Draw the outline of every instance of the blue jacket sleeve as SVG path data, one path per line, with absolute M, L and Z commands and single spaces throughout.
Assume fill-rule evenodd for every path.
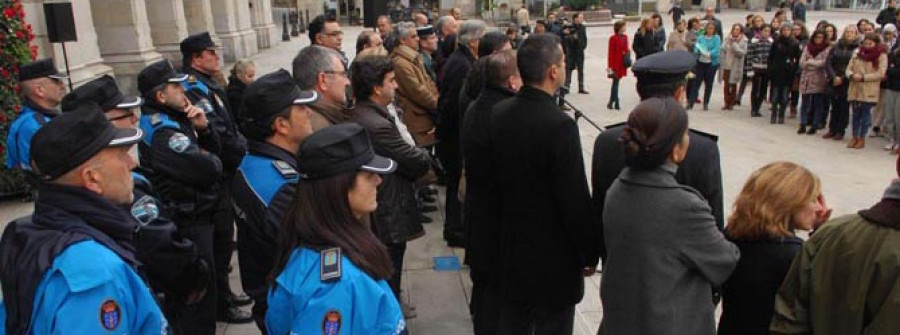
M 26 114 L 19 117 L 28 117 L 19 126 L 17 131 L 10 132 L 8 139 L 8 143 L 7 150 L 15 149 L 8 154 L 7 163 L 7 168 L 13 168 L 18 167 L 27 171 L 31 171 L 30 160 L 30 141 L 41 126 L 34 118 L 34 114 Z

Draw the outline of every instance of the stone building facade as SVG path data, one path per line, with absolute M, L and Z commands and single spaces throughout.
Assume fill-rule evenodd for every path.
M 272 18 L 272 0 L 72 0 L 72 4 L 78 38 L 77 42 L 67 42 L 66 46 L 72 79 L 76 85 L 106 74 L 115 76 L 122 89 L 130 93 L 136 93 L 136 77 L 140 70 L 149 64 L 164 58 L 170 59 L 176 66 L 181 64 L 179 42 L 190 34 L 209 31 L 213 38 L 222 48 L 223 63 L 254 55 L 261 49 L 270 48 L 280 40 L 280 33 Z M 22 0 L 27 22 L 32 24 L 36 36 L 34 42 L 38 46 L 39 58 L 52 57 L 59 68 L 63 68 L 64 60 L 61 44 L 48 41 L 43 8 L 44 0 Z

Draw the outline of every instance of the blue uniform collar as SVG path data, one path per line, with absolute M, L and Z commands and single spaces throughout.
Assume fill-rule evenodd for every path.
M 262 141 L 250 140 L 248 138 L 248 152 L 254 155 L 267 157 L 283 161 L 290 165 L 292 168 L 297 169 L 297 156 L 295 153 L 291 153 L 279 147 L 267 142 Z
M 38 113 L 42 114 L 47 117 L 52 118 L 59 115 L 61 113 L 55 109 L 49 109 L 42 107 L 32 100 L 28 98 L 25 98 L 23 103 L 25 107 Z

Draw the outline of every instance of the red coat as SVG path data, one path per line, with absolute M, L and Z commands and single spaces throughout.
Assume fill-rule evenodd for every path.
M 608 67 L 615 71 L 617 79 L 626 76 L 627 70 L 623 63 L 623 59 L 624 55 L 630 52 L 628 45 L 628 36 L 624 34 L 615 34 L 609 38 L 608 55 Z

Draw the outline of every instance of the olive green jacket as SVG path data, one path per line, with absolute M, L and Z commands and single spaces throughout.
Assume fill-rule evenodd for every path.
M 896 196 L 900 183 L 895 181 L 881 202 L 869 209 L 832 220 L 816 231 L 795 258 L 776 298 L 775 311 L 770 329 L 772 334 L 897 334 L 900 330 L 900 200 Z

